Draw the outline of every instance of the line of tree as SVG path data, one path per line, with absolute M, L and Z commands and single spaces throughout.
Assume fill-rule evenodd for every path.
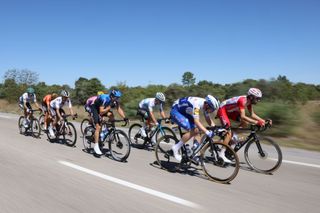
M 169 107 L 174 100 L 180 97 L 187 96 L 198 96 L 203 97 L 209 93 L 221 99 L 225 99 L 233 96 L 242 95 L 251 87 L 256 87 L 262 90 L 263 94 L 263 100 L 272 101 L 280 100 L 284 102 L 296 103 L 299 102 L 304 103 L 309 100 L 320 100 L 320 85 L 301 83 L 293 83 L 288 80 L 286 76 L 281 76 L 268 80 L 263 79 L 257 80 L 251 79 L 247 79 L 241 82 L 223 85 L 206 80 L 201 80 L 197 83 L 193 73 L 189 71 L 184 73 L 181 80 L 182 84 L 174 83 L 167 86 L 163 85 L 149 85 L 145 87 L 138 86 L 134 87 L 129 87 L 123 81 L 116 85 L 108 87 L 104 86 L 99 79 L 95 78 L 88 79 L 80 76 L 73 88 L 68 85 L 48 85 L 44 82 L 38 81 L 39 75 L 35 72 L 28 70 L 22 70 L 12 69 L 4 73 L 3 82 L 0 86 L 0 98 L 8 100 L 10 102 L 16 102 L 21 94 L 30 86 L 34 87 L 38 97 L 42 97 L 47 94 L 54 92 L 58 93 L 63 89 L 69 90 L 71 94 L 72 99 L 75 104 L 83 104 L 88 97 L 95 95 L 98 91 L 105 90 L 107 91 L 114 88 L 118 88 L 123 91 L 124 96 L 122 102 L 129 105 L 136 105 L 141 99 L 154 96 L 157 91 L 163 92 L 167 98 Z
M 135 116 L 138 103 L 145 98 L 154 96 L 156 92 L 161 91 L 166 95 L 166 109 L 169 109 L 171 105 L 176 99 L 186 96 L 196 96 L 203 97 L 208 94 L 212 94 L 222 100 L 235 96 L 244 95 L 250 87 L 256 87 L 262 90 L 263 94 L 263 101 L 256 108 L 262 107 L 260 112 L 266 116 L 271 117 L 275 122 L 284 126 L 286 132 L 288 132 L 288 126 L 293 124 L 296 119 L 295 108 L 298 103 L 305 103 L 310 100 L 320 100 L 320 85 L 301 83 L 293 83 L 288 80 L 286 76 L 279 75 L 278 77 L 269 80 L 261 79 L 260 80 L 248 79 L 231 84 L 221 84 L 206 80 L 201 80 L 197 82 L 193 73 L 189 71 L 184 73 L 181 80 L 181 84 L 174 83 L 167 86 L 163 85 L 149 85 L 145 87 L 138 86 L 134 87 L 129 87 L 123 81 L 113 86 L 105 87 L 98 78 L 87 79 L 81 76 L 75 83 L 73 88 L 68 85 L 48 85 L 44 82 L 38 81 L 39 75 L 35 72 L 28 70 L 21 70 L 13 69 L 6 72 L 3 77 L 3 82 L 0 86 L 0 98 L 5 99 L 12 103 L 16 102 L 21 94 L 25 92 L 26 88 L 30 86 L 34 87 L 39 100 L 47 94 L 54 92 L 59 93 L 63 89 L 70 91 L 72 102 L 78 105 L 83 105 L 88 97 L 96 95 L 97 91 L 103 90 L 108 91 L 114 88 L 120 89 L 123 94 L 121 101 L 127 115 L 131 117 Z

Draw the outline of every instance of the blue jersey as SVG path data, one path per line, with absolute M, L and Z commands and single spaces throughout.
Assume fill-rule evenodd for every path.
M 113 107 L 112 108 L 118 105 L 118 102 L 116 101 L 112 101 L 110 95 L 108 94 L 101 94 L 103 95 L 99 95 L 95 101 L 93 105 L 98 109 L 99 107 L 103 106 L 105 108 L 109 106 Z
M 195 118 L 199 118 L 200 111 L 203 111 L 204 115 L 207 116 L 209 115 L 203 110 L 203 106 L 205 101 L 205 99 L 197 97 L 185 97 L 177 100 L 173 103 L 173 107 L 177 109 L 180 113 L 187 115 L 189 115 Z

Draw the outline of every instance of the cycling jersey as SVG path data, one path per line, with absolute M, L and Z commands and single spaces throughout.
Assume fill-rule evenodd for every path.
M 209 115 L 203 108 L 205 100 L 205 99 L 197 97 L 185 97 L 180 99 L 179 99 L 174 102 L 170 113 L 171 117 L 171 119 L 181 127 L 189 131 L 195 128 L 194 119 L 199 119 L 200 113 L 201 110 L 207 118 Z
M 237 96 L 226 100 L 222 102 L 218 111 L 217 114 L 221 122 L 221 124 L 227 127 L 230 127 L 231 125 L 229 118 L 236 121 L 240 121 L 240 110 L 247 108 L 250 112 L 252 108 L 252 105 L 247 103 L 247 96 Z
M 52 96 L 53 95 L 49 94 L 45 96 L 42 101 L 42 108 L 43 112 L 47 112 L 48 111 L 47 106 L 50 105 L 50 101 L 52 100 Z
M 84 104 L 85 111 L 89 112 L 90 114 L 91 112 L 91 107 L 90 107 L 93 103 L 94 105 L 95 100 L 99 97 L 97 96 L 91 96 L 93 97 L 88 98 L 85 105 Z
M 113 101 L 113 103 L 109 94 L 103 94 L 99 96 L 98 96 L 92 105 L 94 107 L 98 109 L 99 109 L 100 106 L 103 106 L 105 108 L 109 106 L 113 107 L 112 108 L 118 105 L 118 102 L 117 101 Z
M 71 100 L 68 98 L 64 103 L 61 96 L 59 97 L 58 97 L 50 102 L 50 107 L 54 109 L 62 108 L 63 106 L 68 105 L 69 108 L 72 108 Z
M 36 97 L 36 96 L 37 95 L 33 94 L 28 95 L 28 93 L 24 93 L 23 95 L 19 97 L 19 102 L 23 104 L 24 102 L 29 103 L 32 101 L 35 103 L 37 102 Z
M 155 104 L 155 100 L 157 99 L 153 98 L 146 98 L 148 99 L 143 99 L 139 104 L 139 108 L 142 109 L 146 110 L 150 112 L 152 112 L 154 108 L 156 108 L 160 110 L 161 113 L 163 110 L 163 104 L 161 103 L 158 105 Z

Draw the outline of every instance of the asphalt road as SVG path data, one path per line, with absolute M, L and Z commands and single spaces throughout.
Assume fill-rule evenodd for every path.
M 17 115 L 0 113 L 0 212 L 22 212 L 26 213 L 45 212 L 158 212 L 255 212 L 261 213 L 266 212 L 319 212 L 320 206 L 320 153 L 294 149 L 282 148 L 284 160 L 279 170 L 272 175 L 260 174 L 250 170 L 243 164 L 236 179 L 229 184 L 221 184 L 213 182 L 207 179 L 200 170 L 197 174 L 170 173 L 161 169 L 152 163 L 155 161 L 155 152 L 133 148 L 127 162 L 121 163 L 105 157 L 97 158 L 83 151 L 82 139 L 79 135 L 76 147 L 69 147 L 63 144 L 48 142 L 45 134 L 38 139 L 18 134 Z M 75 123 L 79 134 L 80 133 L 79 124 Z

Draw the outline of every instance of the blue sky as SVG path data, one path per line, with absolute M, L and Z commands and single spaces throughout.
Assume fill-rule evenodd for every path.
M 40 81 L 44 81 L 48 84 L 68 84 L 74 87 L 74 82 L 80 77 L 92 78 L 97 77 L 108 87 L 123 81 L 130 86 L 157 84 L 181 83 L 182 75 L 185 71 L 191 71 L 198 80 L 207 80 L 222 84 L 238 82 L 248 78 L 255 79 L 268 79 L 285 74 L 290 81 L 320 84 L 320 0 L 183 0 L 26 0 L 0 0 L 0 77 L 9 69 L 28 69 L 39 73 Z

